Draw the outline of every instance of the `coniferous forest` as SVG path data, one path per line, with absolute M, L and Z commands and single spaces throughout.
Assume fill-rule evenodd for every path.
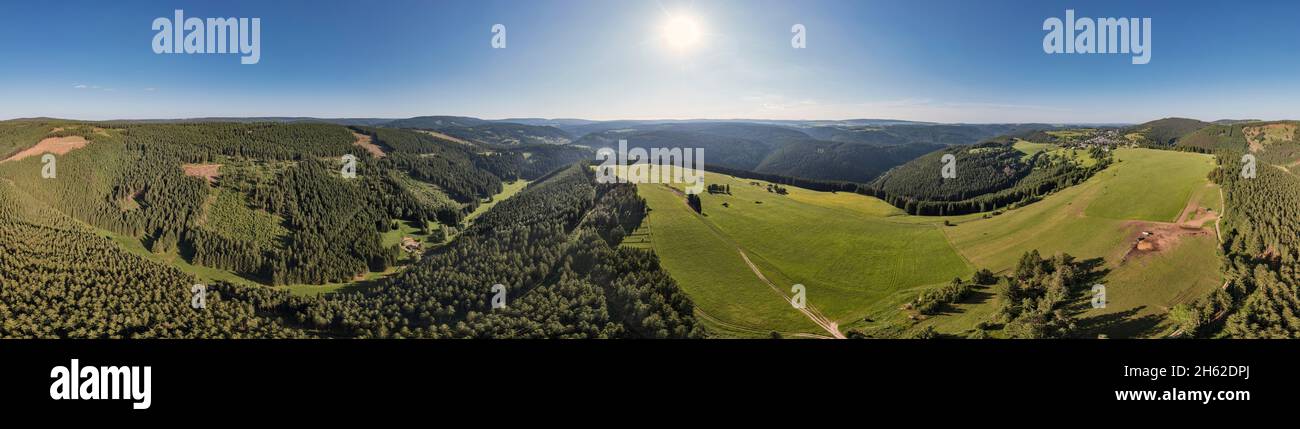
M 0 165 L 0 225 L 6 239 L 0 242 L 0 337 L 73 338 L 483 337 L 648 338 L 699 337 L 705 333 L 695 321 L 691 302 L 660 267 L 653 253 L 617 246 L 625 233 L 638 227 L 647 208 L 631 185 L 596 185 L 590 171 L 574 163 L 590 156 L 580 148 L 527 147 L 499 148 L 464 147 L 409 130 L 355 128 L 327 124 L 223 123 L 183 124 L 100 123 L 24 120 L 4 123 L 3 141 L 15 153 L 24 146 L 19 141 L 80 137 L 89 143 L 56 158 L 56 177 L 42 178 L 42 157 L 13 158 Z M 347 281 L 370 272 L 393 271 L 402 251 L 398 245 L 384 245 L 383 235 L 401 223 L 419 224 L 421 230 L 441 232 L 449 243 L 432 243 L 408 268 L 360 287 L 308 298 L 270 287 L 283 284 L 318 284 Z M 195 276 L 159 260 L 229 271 L 248 281 L 200 284 Z M 503 189 L 503 181 L 530 180 L 528 187 L 469 222 L 466 216 Z M 360 135 L 370 136 L 383 157 L 355 143 Z M 345 156 L 355 157 L 354 177 L 349 177 Z

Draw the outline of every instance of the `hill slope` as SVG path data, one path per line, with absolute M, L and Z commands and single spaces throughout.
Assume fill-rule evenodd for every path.
M 1122 134 L 1133 134 L 1137 139 L 1137 143 L 1161 146 L 1173 146 L 1182 137 L 1212 124 L 1193 119 L 1181 118 L 1165 118 L 1126 128 Z
M 1104 310 L 1067 309 L 1079 321 L 1076 336 L 1155 336 L 1172 331 L 1174 322 L 1166 318 L 1170 308 L 1206 296 L 1222 284 L 1215 251 L 1218 245 L 1210 212 L 1222 210 L 1217 191 L 1205 179 L 1214 164 L 1209 156 L 1168 151 L 1121 149 L 1116 162 L 1083 183 L 1044 197 L 1042 201 L 989 216 L 978 214 L 942 217 L 910 216 L 876 198 L 850 193 L 815 192 L 793 187 L 775 187 L 765 182 L 706 173 L 705 181 L 724 190 L 701 195 L 702 214 L 688 207 L 679 191 L 660 184 L 637 185 L 653 209 L 644 227 L 631 234 L 624 245 L 655 249 L 667 269 L 699 306 L 703 319 L 712 329 L 738 336 L 767 336 L 771 330 L 787 335 L 828 335 L 821 323 L 789 306 L 792 285 L 804 285 L 809 305 L 843 331 L 879 337 L 907 336 L 932 328 L 945 335 L 1013 335 L 999 330 L 998 314 L 1007 302 L 1001 298 L 1006 285 L 981 286 L 948 309 L 931 315 L 919 314 L 910 307 L 921 293 L 946 287 L 955 276 L 965 278 L 979 268 L 1010 275 L 1025 254 L 1036 250 L 1047 258 L 1064 251 L 1095 265 L 1111 299 Z M 1157 248 L 1134 250 L 1143 231 L 1152 231 Z M 763 277 L 777 285 L 775 289 L 763 283 Z

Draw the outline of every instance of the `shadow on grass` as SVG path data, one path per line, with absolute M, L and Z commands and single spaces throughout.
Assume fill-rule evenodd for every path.
M 1091 338 L 1101 334 L 1105 334 L 1111 337 L 1122 338 L 1131 338 L 1148 337 L 1158 333 L 1158 327 L 1163 318 L 1158 315 L 1153 314 L 1138 316 L 1146 307 L 1145 305 L 1123 311 L 1095 316 L 1086 318 L 1079 321 L 1079 335 Z

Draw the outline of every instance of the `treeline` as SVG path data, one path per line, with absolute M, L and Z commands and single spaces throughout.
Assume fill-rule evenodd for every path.
M 746 170 L 737 169 L 706 163 L 704 167 L 705 172 L 712 172 L 750 180 L 758 180 L 803 188 L 816 191 L 831 192 L 857 192 L 863 185 L 858 183 L 838 181 L 830 181 L 806 179 L 775 174 L 760 173 Z
M 125 123 L 118 126 L 131 145 L 161 148 L 181 149 L 174 152 L 186 162 L 198 163 L 214 160 L 221 156 L 266 160 L 298 160 L 310 157 L 337 157 L 347 153 L 360 155 L 363 151 L 353 144 L 355 137 L 344 127 L 330 124 L 314 123 L 202 123 L 156 124 Z

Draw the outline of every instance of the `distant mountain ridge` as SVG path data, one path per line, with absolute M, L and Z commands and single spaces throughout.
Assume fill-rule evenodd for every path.
M 630 128 L 588 133 L 572 144 L 595 148 L 617 148 L 620 140 L 626 140 L 629 148 L 696 148 L 704 150 L 705 164 L 752 172 L 806 179 L 845 182 L 867 182 L 888 169 L 922 155 L 946 147 L 938 144 L 920 143 L 900 144 L 891 146 L 818 140 L 797 129 L 777 125 L 726 122 L 722 123 L 691 123 L 651 124 L 640 129 Z

